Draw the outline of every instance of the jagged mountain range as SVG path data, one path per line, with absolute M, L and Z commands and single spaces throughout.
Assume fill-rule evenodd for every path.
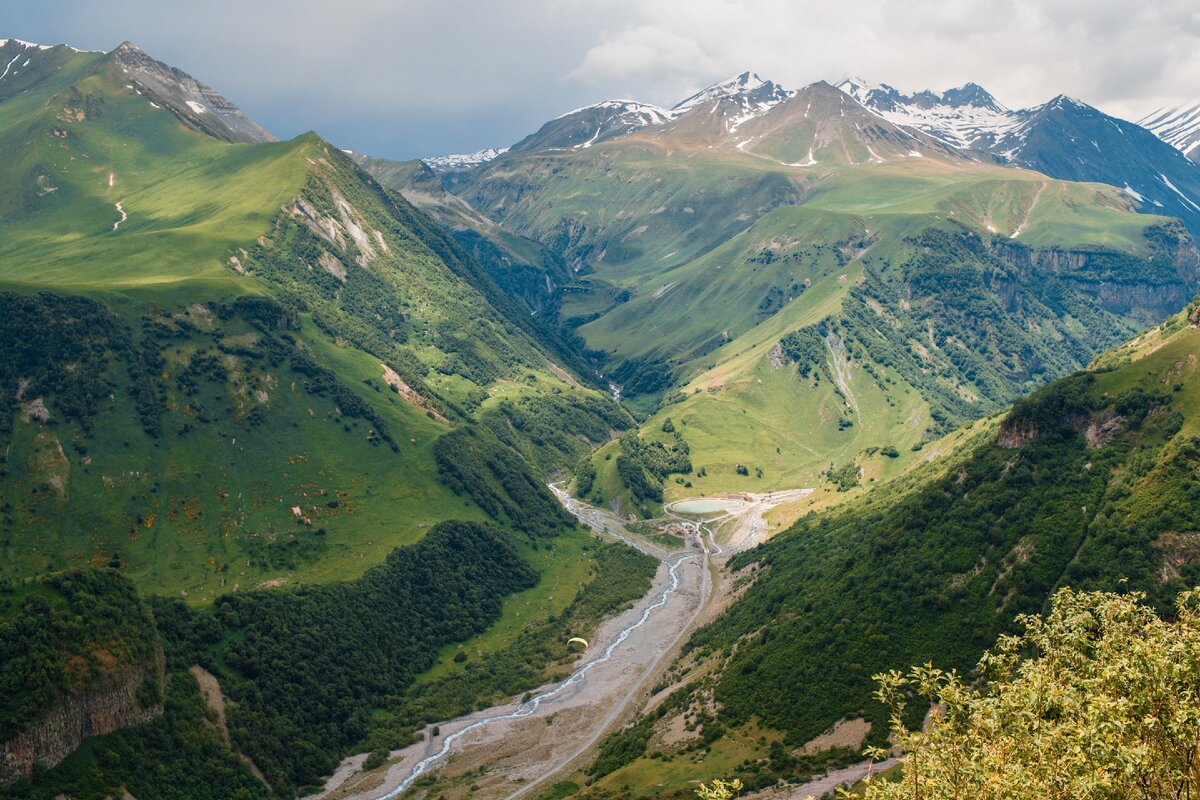
M 977 84 L 967 84 L 939 95 L 925 90 L 908 96 L 885 84 L 872 84 L 860 79 L 847 79 L 837 85 L 872 111 L 897 124 L 915 127 L 957 148 L 985 154 L 1006 163 L 1027 167 L 1059 179 L 1101 182 L 1121 188 L 1147 212 L 1175 216 L 1184 220 L 1194 232 L 1200 229 L 1200 169 L 1173 145 L 1188 141 L 1188 116 L 1186 112 L 1162 112 L 1155 118 L 1161 121 L 1159 130 L 1174 140 L 1166 141 L 1144 127 L 1104 113 L 1076 99 L 1061 94 L 1036 107 L 1008 110 Z M 1193 121 L 1190 135 L 1198 133 Z
M 1032 169 L 1058 179 L 1107 183 L 1119 188 L 1145 212 L 1181 217 L 1193 232 L 1200 231 L 1200 168 L 1186 156 L 1200 151 L 1200 105 L 1161 110 L 1133 124 L 1063 94 L 1033 108 L 1008 109 L 979 84 L 970 83 L 938 93 L 926 90 L 907 95 L 889 85 L 849 77 L 833 87 L 856 102 L 836 108 L 838 115 L 857 115 L 860 127 L 890 123 L 889 136 L 899 144 L 892 155 L 899 157 L 913 151 L 902 142 L 911 138 L 917 145 L 955 151 L 968 159 L 987 159 Z M 612 100 L 577 109 L 549 122 L 510 148 L 513 154 L 551 148 L 582 149 L 610 139 L 641 132 L 669 135 L 689 131 L 711 143 L 762 153 L 762 139 L 767 129 L 796 128 L 797 105 L 811 106 L 811 97 L 830 85 L 820 81 L 793 92 L 748 71 L 700 91 L 668 109 L 631 100 Z M 504 154 L 504 150 L 492 149 L 468 156 L 447 156 L 425 159 L 438 172 L 470 170 Z M 803 165 L 821 160 L 790 148 L 784 163 Z M 860 154 L 865 162 L 884 160 L 870 149 Z M 842 159 L 857 164 L 855 156 L 847 153 Z

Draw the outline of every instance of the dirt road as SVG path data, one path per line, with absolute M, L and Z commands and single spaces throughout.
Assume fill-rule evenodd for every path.
M 715 554 L 740 552 L 770 539 L 771 531 L 765 514 L 776 506 L 802 499 L 815 490 L 809 488 L 761 493 L 732 493 L 711 496 L 711 499 L 724 501 L 729 507 L 724 513 L 705 516 L 705 524 L 713 531 L 719 530 L 723 532 L 722 545 L 717 545 L 714 538 L 712 544 Z M 687 501 L 675 501 L 665 506 L 665 511 L 674 519 L 695 524 L 697 516 L 675 513 L 674 508 Z
M 864 762 L 831 772 L 824 776 L 799 786 L 789 788 L 784 792 L 751 796 L 746 800 L 800 800 L 811 798 L 820 798 L 835 791 L 839 787 L 847 788 L 870 775 L 876 775 L 901 762 L 900 758 L 890 758 L 880 762 Z

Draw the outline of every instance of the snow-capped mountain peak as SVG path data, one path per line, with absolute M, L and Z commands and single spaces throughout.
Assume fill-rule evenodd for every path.
M 1088 109 L 1092 107 L 1082 101 L 1065 94 L 1059 94 L 1046 103 L 1040 108 L 1049 109 L 1067 108 L 1084 109 Z
M 1 48 L 11 43 L 24 49 L 29 49 L 46 50 L 51 49 L 52 46 L 35 43 L 13 38 L 14 39 L 0 39 L 0 48 Z
M 694 108 L 719 100 L 730 98 L 742 99 L 752 104 L 768 108 L 787 98 L 789 92 L 774 82 L 763 79 L 755 73 L 747 71 L 712 85 L 676 104 L 671 110 L 673 114 L 680 115 Z
M 732 134 L 742 125 L 751 120 L 764 115 L 792 94 L 776 83 L 763 79 L 755 73 L 747 71 L 712 85 L 673 106 L 670 112 L 673 117 L 684 117 L 698 108 L 707 108 L 723 118 L 725 131 Z
M 892 110 L 896 103 L 896 99 L 901 97 L 900 93 L 892 87 L 886 84 L 870 82 L 860 77 L 851 77 L 843 80 L 834 87 L 849 95 L 863 105 L 874 111 L 885 110 Z
M 957 148 L 972 148 L 982 143 L 992 142 L 1009 133 L 1023 121 L 1022 113 L 1008 110 L 978 84 L 970 83 L 938 93 L 926 90 L 907 95 L 887 84 L 869 82 L 860 78 L 848 78 L 837 84 L 837 88 L 849 95 L 875 113 L 893 123 L 917 128 Z
M 578 108 L 556 118 L 560 119 L 584 112 L 596 110 L 607 111 L 626 122 L 644 125 L 663 124 L 671 118 L 671 112 L 658 106 L 627 99 L 613 99 Z
M 990 110 L 996 112 L 1002 112 L 1008 110 L 988 92 L 984 88 L 973 82 L 969 82 L 961 86 L 944 91 L 941 98 L 943 104 L 953 107 L 970 107 Z

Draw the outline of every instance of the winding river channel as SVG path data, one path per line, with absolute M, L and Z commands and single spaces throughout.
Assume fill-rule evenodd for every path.
M 536 713 L 543 702 L 554 698 L 570 688 L 582 684 L 593 669 L 612 660 L 618 650 L 636 630 L 646 624 L 655 611 L 666 605 L 671 596 L 681 585 L 679 570 L 684 563 L 697 557 L 696 552 L 665 560 L 669 568 L 670 582 L 655 601 L 644 608 L 639 618 L 620 631 L 599 656 L 581 665 L 568 678 L 523 702 L 514 710 L 483 717 L 445 737 L 439 750 L 417 762 L 399 784 L 386 793 L 378 796 L 378 800 L 392 800 L 398 797 L 432 767 L 445 758 L 459 739 L 486 726 L 503 721 L 529 717 Z M 613 534 L 643 552 L 649 552 L 646 548 L 622 535 Z M 584 519 L 571 504 L 564 503 L 571 512 Z

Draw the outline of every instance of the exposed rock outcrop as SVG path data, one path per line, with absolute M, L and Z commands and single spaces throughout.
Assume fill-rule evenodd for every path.
M 1029 423 L 1011 423 L 1007 421 L 1001 425 L 998 433 L 997 442 L 998 446 L 1004 449 L 1018 449 L 1037 439 L 1039 433 L 1036 427 Z
M 122 72 L 125 78 L 157 104 L 168 109 L 188 125 L 216 138 L 230 142 L 259 143 L 276 141 L 275 137 L 246 115 L 236 105 L 213 89 L 181 71 L 151 57 L 130 42 L 124 42 L 110 54 L 109 58 Z
M 45 712 L 40 719 L 21 733 L 0 745 L 0 785 L 8 785 L 18 780 L 31 778 L 35 763 L 51 768 L 68 756 L 88 737 L 110 733 L 134 725 L 145 723 L 160 715 L 163 709 L 161 701 L 144 707 L 138 699 L 145 694 L 143 687 L 149 682 L 161 687 L 163 679 L 163 655 L 160 648 L 152 662 L 129 666 L 120 670 L 100 685 L 64 699 Z
M 1105 446 L 1115 440 L 1126 428 L 1126 422 L 1125 418 L 1109 411 L 1097 419 L 1090 420 L 1084 432 L 1088 448 L 1095 449 Z
M 1194 295 L 1200 279 L 1200 256 L 1192 239 L 1186 235 L 1172 242 L 1162 241 L 1156 244 L 1156 258 L 1166 258 L 1173 266 L 1173 275 L 1166 279 L 1162 276 L 1149 280 L 1140 280 L 1135 272 L 1102 279 L 1095 277 L 1110 274 L 1112 262 L 1127 258 L 1119 253 L 1094 250 L 1035 249 L 1025 245 L 992 238 L 987 244 L 988 253 L 1015 267 L 1022 279 L 1036 273 L 1057 276 L 1070 282 L 1078 290 L 1094 298 L 1099 305 L 1109 311 L 1134 318 L 1150 324 L 1178 310 Z M 1002 279 L 995 288 L 1007 309 L 1012 310 L 1017 300 L 1017 281 Z

